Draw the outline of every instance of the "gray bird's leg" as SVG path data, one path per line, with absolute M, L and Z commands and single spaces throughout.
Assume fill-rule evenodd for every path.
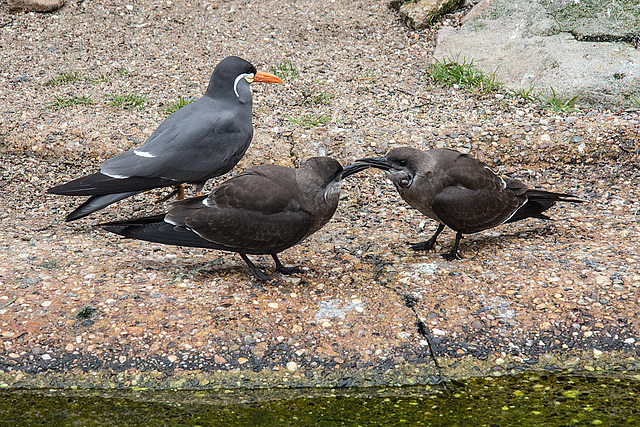
M 296 274 L 304 272 L 297 266 L 291 267 L 285 267 L 280 261 L 277 256 L 277 254 L 273 254 L 271 255 L 276 265 L 276 271 L 280 272 L 283 274 Z
M 185 189 L 184 185 L 180 184 L 179 185 L 175 185 L 173 186 L 174 190 L 172 192 L 165 196 L 160 199 L 156 202 L 157 204 L 162 203 L 170 199 L 175 195 L 177 200 L 181 200 L 185 198 Z
M 180 200 L 185 199 L 186 195 L 185 194 L 185 186 L 182 184 L 177 184 L 179 185 L 174 185 L 174 189 L 175 188 L 177 193 L 176 198 L 178 200 Z
M 264 273 L 252 263 L 252 261 L 244 254 L 240 253 L 241 258 L 243 259 L 248 266 L 251 271 L 256 278 L 257 279 L 263 281 L 270 280 L 270 277 L 268 276 Z
M 440 223 L 436 231 L 432 237 L 428 240 L 423 242 L 415 243 L 409 243 L 411 249 L 415 251 L 427 251 L 433 248 L 436 242 L 436 240 L 439 235 L 444 229 L 444 224 Z
M 455 237 L 455 241 L 454 246 L 451 251 L 442 255 L 443 258 L 448 261 L 452 261 L 456 259 L 462 259 L 457 250 L 458 248 L 459 243 L 462 237 L 462 233 L 458 231 Z

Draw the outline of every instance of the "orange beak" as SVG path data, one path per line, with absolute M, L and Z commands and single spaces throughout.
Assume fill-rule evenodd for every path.
M 258 70 L 253 79 L 253 82 L 264 83 L 283 83 L 283 81 L 278 77 L 272 74 L 260 71 L 259 72 Z

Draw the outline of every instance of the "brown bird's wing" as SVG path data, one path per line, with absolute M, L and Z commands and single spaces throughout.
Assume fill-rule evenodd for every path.
M 233 251 L 251 254 L 269 254 L 279 252 L 299 242 L 306 234 L 313 222 L 312 214 L 302 210 L 297 199 L 297 189 L 293 169 L 265 165 L 260 167 L 252 168 L 225 182 L 218 187 L 205 199 L 197 198 L 174 203 L 166 217 L 166 221 L 173 224 L 186 226 L 205 239 L 228 248 Z
M 456 231 L 466 234 L 480 231 L 500 225 L 512 215 L 521 204 L 516 195 L 508 188 L 507 183 L 478 161 L 467 156 L 460 156 L 445 172 L 443 179 L 443 188 L 433 199 L 431 207 L 433 211 L 444 224 Z

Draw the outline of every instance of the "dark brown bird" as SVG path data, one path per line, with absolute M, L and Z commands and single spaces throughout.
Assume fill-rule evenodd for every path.
M 299 272 L 298 267 L 284 267 L 276 254 L 299 243 L 323 227 L 333 216 L 338 204 L 342 179 L 369 166 L 362 164 L 351 165 L 343 168 L 338 161 L 327 157 L 316 157 L 306 161 L 297 169 L 274 165 L 263 165 L 249 168 L 215 188 L 209 195 L 191 198 L 174 202 L 166 214 L 105 224 L 100 224 L 105 230 L 130 238 L 172 245 L 208 248 L 238 253 L 258 279 L 265 280 L 269 277 L 253 264 L 247 255 L 271 255 L 276 265 L 276 270 L 285 274 Z
M 465 154 L 449 149 L 435 149 L 423 151 L 408 147 L 401 147 L 390 150 L 385 158 L 366 158 L 357 160 L 357 163 L 365 164 L 384 170 L 402 197 L 408 204 L 439 223 L 436 233 L 427 241 L 409 244 L 414 251 L 432 249 L 438 236 L 446 226 L 457 232 L 452 250 L 442 256 L 449 261 L 461 258 L 457 250 L 463 234 L 475 233 L 504 224 L 528 218 L 551 219 L 543 213 L 557 202 L 567 202 L 578 203 L 583 201 L 572 195 L 531 189 L 517 179 L 497 176 L 491 169 L 481 162 Z
M 250 63 L 240 58 L 232 56 L 224 59 L 214 69 L 204 96 L 198 100 L 183 107 L 165 119 L 142 146 L 122 153 L 102 163 L 100 171 L 48 189 L 49 194 L 91 197 L 66 217 L 65 221 L 72 221 L 88 215 L 122 199 L 154 188 L 176 186 L 182 191 L 182 184 L 189 183 L 196 184 L 198 193 L 208 180 L 227 173 L 235 166 L 245 153 L 251 142 L 253 133 L 252 118 L 252 97 L 249 84 L 253 82 L 272 83 L 282 83 L 281 79 L 268 73 L 260 72 Z

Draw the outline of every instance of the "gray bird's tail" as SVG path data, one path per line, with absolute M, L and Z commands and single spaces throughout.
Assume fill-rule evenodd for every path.
M 515 222 L 529 217 L 548 220 L 552 218 L 542 213 L 552 207 L 557 202 L 562 202 L 581 203 L 585 201 L 569 194 L 558 193 L 532 189 L 528 189 L 525 193 L 527 200 L 505 223 Z
M 85 202 L 68 215 L 65 219 L 67 222 L 79 219 L 89 215 L 92 213 L 102 209 L 109 205 L 126 198 L 138 193 L 138 190 L 133 192 L 109 194 L 96 196 L 91 197 Z

